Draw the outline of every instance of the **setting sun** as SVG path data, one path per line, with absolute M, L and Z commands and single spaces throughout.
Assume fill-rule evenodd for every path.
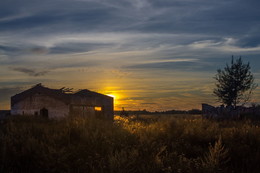
M 105 95 L 115 98 L 114 99 L 114 106 L 116 109 L 119 105 L 119 102 L 118 101 L 120 97 L 119 94 L 111 92 L 111 95 L 110 92 L 107 93 L 110 93 Z
M 114 98 L 115 100 L 116 98 L 116 96 L 112 94 L 106 94 L 106 95 Z

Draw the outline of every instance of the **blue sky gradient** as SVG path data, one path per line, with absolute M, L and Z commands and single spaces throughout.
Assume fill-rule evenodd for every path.
M 212 94 L 214 86 L 214 76 L 218 68 L 223 68 L 226 63 L 230 63 L 232 54 L 236 57 L 242 56 L 244 62 L 250 62 L 256 83 L 260 84 L 260 1 L 254 0 L 231 0 L 227 1 L 191 0 L 58 0 L 47 0 L 43 1 L 37 0 L 1 0 L 0 6 L 0 109 L 10 109 L 10 96 L 20 92 L 38 83 L 42 83 L 48 87 L 59 88 L 64 86 L 72 87 L 76 90 L 85 88 L 108 94 L 116 95 L 116 108 L 159 110 L 200 108 L 201 103 L 218 104 Z M 252 102 L 260 103 L 260 91 L 259 86 L 253 95 Z

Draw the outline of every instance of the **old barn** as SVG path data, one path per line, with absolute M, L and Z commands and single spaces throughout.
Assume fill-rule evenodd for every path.
M 64 88 L 60 89 L 52 89 L 45 87 L 40 84 L 38 84 L 33 87 L 21 93 L 15 95 L 11 97 L 11 115 L 30 115 L 41 116 L 51 118 L 61 118 L 65 117 L 69 115 L 74 116 L 74 115 L 85 116 L 92 116 L 101 117 L 113 120 L 114 115 L 113 104 L 113 97 L 105 95 L 85 89 L 74 93 L 69 93 L 64 90 Z

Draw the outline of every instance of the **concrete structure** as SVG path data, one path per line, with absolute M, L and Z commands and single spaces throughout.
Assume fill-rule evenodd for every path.
M 102 117 L 113 120 L 114 115 L 113 104 L 113 97 L 108 96 L 85 89 L 86 90 L 81 90 L 75 93 L 67 93 L 64 88 L 60 89 L 52 89 L 45 87 L 38 83 L 37 85 L 19 94 L 17 94 L 11 97 L 11 115 L 35 115 L 42 116 L 50 118 L 60 118 L 65 117 L 69 115 L 90 116 L 95 116 Z
M 208 104 L 202 104 L 202 113 L 203 117 L 211 119 L 241 119 L 245 118 L 258 119 L 260 118 L 260 106 L 248 107 L 239 106 L 235 108 L 231 106 L 225 107 L 223 105 L 218 107 L 215 107 Z

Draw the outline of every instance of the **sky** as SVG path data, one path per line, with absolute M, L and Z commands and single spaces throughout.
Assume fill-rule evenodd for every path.
M 195 108 L 200 109 L 202 103 L 217 105 L 216 97 L 212 96 L 217 69 L 222 68 L 231 61 L 231 56 L 237 57 L 241 56 L 245 63 L 249 62 L 257 84 L 260 85 L 260 0 L 254 0 L 127 0 L 13 0 L 0 0 L 0 109 L 10 109 L 10 97 L 27 89 L 38 83 L 50 88 L 59 88 L 66 87 L 73 88 L 75 92 L 80 89 L 88 89 L 105 94 L 113 95 L 115 99 L 115 109 L 119 110 L 123 107 L 127 110 L 140 110 L 146 109 L 152 111 L 179 109 L 186 110 Z M 251 102 L 260 103 L 260 86 L 254 92 Z

